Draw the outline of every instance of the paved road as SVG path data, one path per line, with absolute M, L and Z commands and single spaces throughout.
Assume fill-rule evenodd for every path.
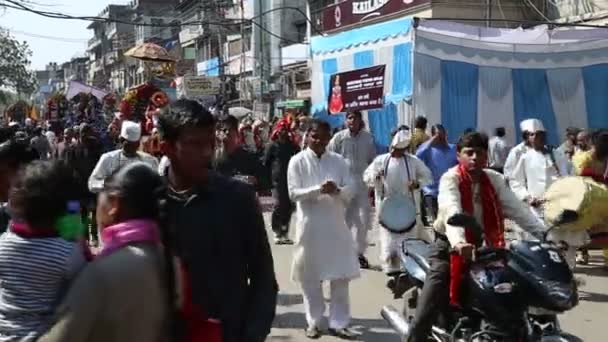
M 582 299 L 579 306 L 561 318 L 564 329 L 586 342 L 603 342 L 608 340 L 605 334 L 606 325 L 608 321 L 608 272 L 600 268 L 600 256 L 594 252 L 591 265 L 580 269 L 577 275 L 586 283 L 581 288 Z M 386 278 L 380 271 L 363 271 L 361 278 L 352 282 L 351 287 L 351 302 L 354 328 L 363 334 L 358 341 L 375 342 L 399 342 L 400 340 L 380 317 L 379 312 L 382 305 L 391 304 L 397 307 L 401 307 L 401 302 L 393 300 L 389 292 L 385 287 Z M 280 288 L 279 303 L 274 327 L 268 341 L 308 341 L 303 332 L 306 326 L 301 295 L 297 285 L 290 280 L 290 269 L 292 257 L 292 246 L 272 246 L 278 280 Z M 378 254 L 378 246 L 371 246 L 368 254 L 372 263 L 377 264 Z M 319 341 L 326 342 L 339 340 L 329 336 L 324 336 Z M 371 233 L 371 243 L 376 242 L 377 229 Z M 268 212 L 265 221 L 270 222 Z

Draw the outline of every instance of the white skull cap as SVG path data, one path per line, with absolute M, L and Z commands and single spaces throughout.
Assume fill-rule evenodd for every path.
M 124 121 L 122 123 L 120 136 L 126 140 L 132 142 L 136 142 L 140 140 L 141 138 L 141 128 L 140 124 L 130 121 Z
M 520 123 L 520 127 L 522 132 L 529 132 L 546 131 L 543 124 L 541 120 L 535 119 L 529 119 L 525 120 Z
M 410 143 L 411 139 L 411 134 L 409 130 L 399 130 L 395 135 L 391 143 L 391 147 L 398 149 L 404 149 L 408 147 Z

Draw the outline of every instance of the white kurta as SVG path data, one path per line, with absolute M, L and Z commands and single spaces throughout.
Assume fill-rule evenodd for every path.
M 432 173 L 424 163 L 416 157 L 408 154 L 403 158 L 392 158 L 389 153 L 377 157 L 365 172 L 363 178 L 367 186 L 374 188 L 377 207 L 381 206 L 383 200 L 388 197 L 395 194 L 403 194 L 411 198 L 414 203 L 414 207 L 418 209 L 420 201 L 420 191 L 409 191 L 408 186 L 410 181 L 416 181 L 420 184 L 420 188 L 431 184 L 433 181 Z M 389 272 L 398 271 L 399 263 L 394 260 L 398 255 L 399 249 L 403 241 L 409 238 L 416 238 L 428 240 L 430 238 L 425 231 L 420 217 L 420 213 L 417 213 L 417 224 L 413 229 L 406 233 L 400 234 L 396 234 L 382 228 L 380 230 L 380 238 L 381 250 L 380 259 L 383 264 L 384 271 Z M 383 177 L 377 177 L 383 173 L 385 173 Z
M 529 147 L 522 142 L 511 149 L 508 155 L 504 166 L 503 171 L 505 177 L 510 180 L 513 172 L 517 165 L 521 157 L 529 148 Z
M 325 152 L 320 159 L 311 149 L 306 149 L 291 158 L 288 168 L 288 188 L 290 197 L 296 204 L 296 231 L 294 257 L 292 268 L 292 277 L 294 281 L 303 282 L 349 279 L 353 279 L 359 276 L 359 266 L 355 246 L 350 232 L 345 223 L 345 204 L 352 198 L 354 191 L 354 183 L 350 174 L 348 165 L 344 158 L 334 152 Z M 321 194 L 321 185 L 329 180 L 335 182 L 341 190 L 338 195 Z
M 513 190 L 520 200 L 527 201 L 531 198 L 542 199 L 546 191 L 551 185 L 554 182 L 561 177 L 572 175 L 572 167 L 566 156 L 558 150 L 553 150 L 553 156 L 531 149 L 530 149 L 522 155 L 518 164 L 513 173 L 510 185 Z M 572 247 L 568 252 L 567 258 L 570 265 L 574 267 L 576 247 L 586 245 L 588 238 L 587 232 L 574 232 L 562 230 L 553 230 L 549 239 L 556 241 L 565 241 Z M 544 222 L 544 217 L 542 208 L 536 208 L 530 207 L 530 211 L 537 217 L 539 221 Z M 529 239 L 530 237 L 523 234 L 520 238 Z

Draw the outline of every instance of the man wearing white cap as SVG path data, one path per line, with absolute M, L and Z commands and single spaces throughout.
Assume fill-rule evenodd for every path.
M 147 164 L 155 170 L 158 170 L 158 160 L 149 154 L 138 150 L 140 145 L 141 135 L 141 125 L 131 121 L 123 121 L 120 133 L 120 140 L 123 148 L 103 154 L 89 178 L 88 184 L 90 192 L 97 193 L 103 189 L 104 181 L 118 170 L 124 166 L 134 162 L 143 162 Z
M 527 202 L 534 208 L 538 208 L 545 191 L 551 183 L 560 177 L 570 175 L 571 167 L 565 155 L 557 150 L 549 149 L 546 145 L 546 133 L 542 122 L 536 119 L 522 121 L 522 129 L 528 148 L 521 155 L 515 167 L 512 171 L 510 177 L 512 189 L 520 199 Z M 539 209 L 533 209 L 538 217 L 542 216 Z
M 380 231 L 381 260 L 383 269 L 388 275 L 395 275 L 401 271 L 401 265 L 398 257 L 398 253 L 401 242 L 407 238 L 423 238 L 424 231 L 421 219 L 417 216 L 416 209 L 420 201 L 420 189 L 425 186 L 430 185 L 433 181 L 432 173 L 421 160 L 407 152 L 411 141 L 411 132 L 406 125 L 395 134 L 391 143 L 391 151 L 375 158 L 371 165 L 364 172 L 363 179 L 368 186 L 374 188 L 376 200 L 379 208 L 390 201 L 401 201 L 405 198 L 411 201 L 412 206 L 406 206 L 401 212 L 405 215 L 409 208 L 409 215 L 413 221 L 414 226 L 408 226 L 407 231 L 399 232 L 388 226 L 383 226 Z M 382 222 L 382 216 L 377 218 Z
M 507 159 L 504 166 L 504 176 L 508 179 L 510 179 L 513 172 L 519 161 L 521 157 L 530 147 L 528 137 L 529 133 L 540 129 L 540 130 L 544 131 L 544 127 L 542 122 L 537 119 L 528 119 L 520 122 L 520 128 L 522 135 L 522 142 L 510 150 Z
M 543 223 L 543 198 L 546 191 L 552 183 L 561 177 L 572 175 L 572 166 L 566 155 L 556 149 L 548 148 L 546 144 L 546 132 L 541 122 L 535 119 L 524 121 L 521 127 L 526 129 L 526 135 L 529 148 L 521 156 L 511 175 L 510 184 L 511 188 L 519 199 L 529 204 L 531 212 Z M 549 238 L 556 241 L 566 241 L 570 247 L 567 253 L 567 260 L 572 268 L 575 263 L 576 247 L 586 244 L 587 234 L 570 233 L 554 231 Z M 525 234 L 522 238 L 529 238 Z

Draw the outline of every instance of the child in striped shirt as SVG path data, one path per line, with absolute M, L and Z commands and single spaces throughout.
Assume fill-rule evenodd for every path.
M 19 175 L 11 190 L 9 197 L 9 208 L 12 219 L 8 231 L 0 235 L 0 342 L 11 341 L 35 341 L 37 337 L 46 331 L 52 323 L 51 318 L 69 282 L 86 263 L 82 244 L 63 238 L 61 230 L 65 231 L 65 222 L 70 222 L 68 210 L 77 183 L 70 168 L 60 161 L 36 162 L 26 167 Z M 74 231 L 78 229 L 66 229 Z

